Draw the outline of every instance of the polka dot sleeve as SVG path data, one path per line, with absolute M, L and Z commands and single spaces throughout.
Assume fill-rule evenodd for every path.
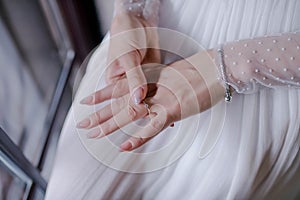
M 273 88 L 282 86 L 285 87 L 295 87 L 300 88 L 300 32 L 296 32 L 294 33 L 288 33 L 275 36 L 270 36 L 228 43 L 223 45 L 223 56 L 224 72 L 226 79 L 225 81 L 239 93 L 252 93 L 256 91 L 261 87 L 269 87 Z
M 157 26 L 158 22 L 159 9 L 160 5 L 160 0 L 116 0 L 115 3 L 115 14 L 124 13 L 128 13 L 144 19 L 148 21 L 151 25 L 156 26 Z

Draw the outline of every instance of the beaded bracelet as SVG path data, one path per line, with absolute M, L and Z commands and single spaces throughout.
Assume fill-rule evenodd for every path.
M 228 81 L 226 74 L 224 60 L 224 52 L 222 47 L 221 47 L 217 49 L 218 57 L 219 68 L 221 77 L 222 81 L 223 79 L 225 90 L 225 97 L 224 95 L 225 102 L 231 102 L 232 100 L 232 94 L 229 86 Z

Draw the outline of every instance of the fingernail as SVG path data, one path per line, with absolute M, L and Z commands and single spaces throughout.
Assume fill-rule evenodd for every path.
M 139 88 L 134 92 L 133 96 L 133 100 L 136 105 L 140 104 L 142 100 L 143 96 L 142 98 L 143 94 L 143 88 Z
M 77 124 L 77 128 L 87 128 L 90 124 L 90 119 L 88 118 L 83 120 Z
M 98 137 L 101 133 L 102 132 L 98 129 L 94 129 L 96 130 L 93 130 L 88 133 L 87 134 L 87 138 L 91 139 L 94 138 Z
M 131 142 L 129 141 L 128 141 L 124 143 L 120 146 L 122 152 L 123 151 L 127 151 L 131 150 L 133 146 Z
M 93 96 L 89 96 L 80 101 L 81 104 L 92 104 L 93 102 L 93 98 L 94 100 Z

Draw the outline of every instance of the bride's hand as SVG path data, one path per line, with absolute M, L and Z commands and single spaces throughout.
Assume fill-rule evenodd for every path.
M 140 146 L 156 135 L 171 124 L 177 121 L 208 109 L 224 97 L 224 88 L 217 78 L 218 74 L 216 67 L 212 61 L 210 56 L 210 52 L 202 51 L 186 59 L 178 61 L 166 67 L 143 67 L 148 81 L 149 90 L 145 101 L 138 105 L 133 105 L 130 100 L 129 87 L 128 89 L 127 79 L 122 79 L 113 84 L 109 85 L 93 94 L 95 100 L 95 104 L 101 103 L 110 99 L 116 99 L 108 105 L 85 119 L 84 123 L 78 123 L 79 128 L 91 129 L 97 126 L 97 128 L 88 133 L 88 137 L 93 138 L 99 138 L 105 136 L 138 119 L 144 117 L 149 114 L 150 122 L 138 132 L 133 134 L 130 138 L 121 145 L 121 150 L 126 151 L 132 150 Z M 155 83 L 149 81 L 152 77 L 157 78 Z
M 141 68 L 141 64 L 150 63 L 160 63 L 160 56 L 157 32 L 156 27 L 156 21 L 151 18 L 145 18 L 137 12 L 126 12 L 123 7 L 122 1 L 118 0 L 115 5 L 116 13 L 112 21 L 110 32 L 110 41 L 108 57 L 108 67 L 106 71 L 106 79 L 108 83 L 114 83 L 125 75 L 128 80 L 129 88 L 133 101 L 137 104 L 141 102 L 145 97 L 147 93 L 147 88 L 146 79 Z

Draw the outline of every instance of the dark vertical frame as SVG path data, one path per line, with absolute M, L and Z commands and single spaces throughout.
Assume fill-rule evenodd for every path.
M 38 153 L 37 158 L 39 162 L 37 166 L 33 166 L 26 158 L 21 150 L 13 142 L 4 131 L 0 127 L 0 160 L 9 170 L 26 184 L 24 199 L 30 199 L 32 193 L 36 187 L 38 187 L 45 192 L 47 184 L 40 172 L 42 167 L 48 144 L 56 115 L 72 69 L 74 62 L 81 63 L 93 48 L 99 44 L 103 37 L 100 33 L 99 25 L 93 0 L 82 1 L 70 0 L 39 0 L 42 9 L 46 19 L 52 37 L 56 45 L 62 65 L 62 70 L 60 74 L 48 112 L 44 126 L 43 132 L 42 145 L 42 149 L 37 150 Z
M 26 199 L 29 193 L 30 188 L 32 185 L 32 183 L 34 183 L 44 191 L 46 190 L 47 184 L 43 177 L 41 175 L 39 170 L 32 165 L 24 155 L 22 151 L 17 147 L 4 131 L 0 127 L 0 161 L 14 174 L 26 184 L 26 188 L 24 198 Z

